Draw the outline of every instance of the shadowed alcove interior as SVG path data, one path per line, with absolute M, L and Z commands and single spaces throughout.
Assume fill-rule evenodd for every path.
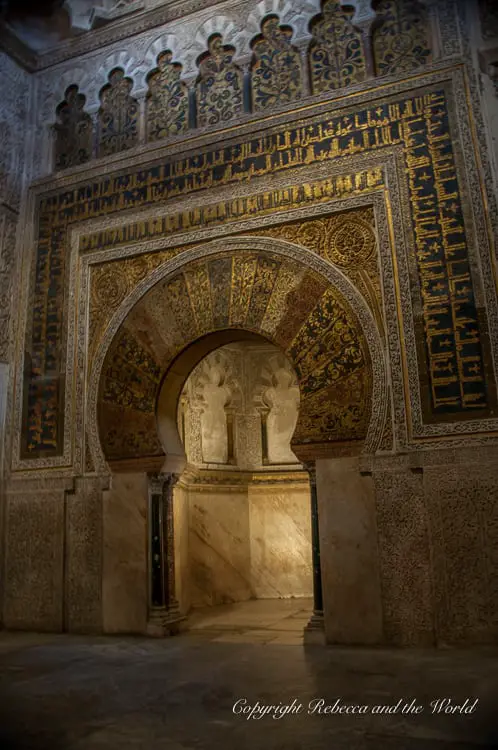
M 176 590 L 181 612 L 188 612 L 193 608 L 259 599 L 309 599 L 312 594 L 311 516 L 309 477 L 289 447 L 297 420 L 299 395 L 296 375 L 286 357 L 274 346 L 265 341 L 252 338 L 234 342 L 212 351 L 191 372 L 181 393 L 178 410 L 178 425 L 188 462 L 175 487 L 173 496 L 175 535 Z M 158 411 L 158 423 L 162 421 L 161 406 L 168 401 L 167 388 L 163 388 Z M 299 606 L 307 608 L 309 617 L 310 602 L 306 601 Z M 273 612 L 280 612 L 274 603 Z M 222 613 L 217 613 L 218 625 Z

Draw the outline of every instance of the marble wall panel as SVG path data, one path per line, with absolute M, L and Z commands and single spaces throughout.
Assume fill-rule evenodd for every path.
M 175 547 L 175 574 L 176 596 L 182 614 L 186 614 L 189 610 L 191 605 L 190 586 L 189 551 L 189 504 L 188 491 L 183 485 L 177 485 L 174 489 L 173 501 L 174 521 Z
M 379 644 L 383 639 L 381 595 L 374 498 L 371 477 L 361 476 L 358 465 L 358 458 L 318 459 L 316 465 L 322 581 L 326 641 L 330 643 L 355 644 Z
M 289 484 L 276 482 L 259 486 L 253 483 L 236 486 L 221 485 L 201 488 L 189 487 L 189 558 L 191 606 L 200 606 L 241 601 L 253 598 L 312 597 L 311 529 L 309 487 L 305 484 Z
M 103 495 L 99 478 L 88 477 L 78 480 L 75 494 L 67 494 L 66 529 L 66 573 L 65 584 L 66 588 L 65 627 L 70 632 L 101 632 L 102 628 L 102 517 Z
M 260 598 L 313 597 L 312 574 L 310 493 L 306 482 L 302 487 L 287 486 L 283 484 L 260 486 L 250 484 L 248 489 L 250 516 L 251 581 L 254 596 Z
M 6 520 L 5 581 L 3 622 L 6 628 L 39 631 L 59 632 L 63 630 L 64 500 L 64 490 L 44 490 L 42 486 L 36 489 L 32 488 L 9 492 L 7 496 Z
M 192 488 L 189 490 L 190 506 L 190 522 L 189 543 L 191 587 L 191 602 L 193 606 L 203 606 L 228 603 L 247 600 L 253 596 L 251 575 L 250 516 L 246 490 L 239 491 L 222 488 L 207 492 L 200 491 Z
M 391 470 L 374 471 L 374 479 L 381 575 L 384 634 L 385 640 L 390 644 L 416 646 L 434 646 L 433 609 L 433 588 L 429 534 L 429 520 L 425 501 L 422 471 L 403 468 Z
M 147 516 L 148 488 L 146 474 L 113 474 L 111 489 L 104 494 L 103 521 L 104 548 L 103 569 L 103 628 L 105 633 L 142 633 L 146 631 L 147 617 Z

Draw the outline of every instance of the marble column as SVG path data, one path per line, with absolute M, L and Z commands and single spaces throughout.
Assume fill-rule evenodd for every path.
M 139 107 L 139 134 L 138 143 L 143 144 L 147 142 L 147 104 L 146 91 L 142 91 L 136 95 Z
M 308 463 L 303 465 L 309 475 L 311 503 L 311 524 L 312 546 L 313 590 L 313 598 L 314 600 L 312 616 L 304 631 L 304 643 L 314 643 L 325 644 L 322 583 L 320 553 L 319 530 L 318 510 L 316 476 L 316 468 L 314 463 Z
M 179 604 L 175 595 L 174 525 L 173 504 L 173 489 L 179 475 L 162 473 L 149 476 L 149 522 L 148 526 L 149 542 L 149 594 L 147 631 L 149 635 L 160 636 L 177 634 L 186 627 L 186 618 L 180 614 Z
M 197 129 L 197 105 L 196 82 L 196 76 L 183 80 L 187 87 L 189 104 L 188 115 L 188 130 Z

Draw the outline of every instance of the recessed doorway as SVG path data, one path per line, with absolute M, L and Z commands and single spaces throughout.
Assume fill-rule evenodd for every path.
M 250 637 L 269 642 L 278 636 L 299 641 L 312 612 L 313 584 L 309 476 L 291 450 L 291 440 L 297 421 L 299 405 L 299 389 L 292 365 L 280 350 L 268 342 L 251 340 L 231 343 L 212 351 L 200 361 L 187 378 L 178 403 L 178 428 L 188 462 L 174 489 L 175 558 L 176 594 L 182 614 L 189 615 L 189 627 L 199 632 L 245 638 Z

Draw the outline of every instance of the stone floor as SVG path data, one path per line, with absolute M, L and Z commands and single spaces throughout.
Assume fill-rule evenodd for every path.
M 313 600 L 301 598 L 281 600 L 252 600 L 235 604 L 197 609 L 189 618 L 189 627 L 192 634 L 217 642 L 298 645 L 303 643 L 303 631 L 312 614 Z
M 300 632 L 308 613 L 308 603 L 300 601 L 251 603 L 196 612 L 189 634 L 162 640 L 127 637 L 95 637 L 0 633 L 0 750 L 246 750 L 460 750 L 476 748 L 498 748 L 498 654 L 497 650 L 431 651 L 303 647 Z M 471 714 L 431 714 L 430 702 L 438 698 L 450 698 L 453 704 L 479 700 Z M 324 708 L 337 702 L 343 707 L 367 706 L 366 713 L 323 713 Z M 302 709 L 275 719 L 268 708 L 292 706 Z M 268 709 L 267 715 L 252 719 L 241 709 L 254 711 L 258 704 Z M 391 714 L 372 713 L 373 706 L 398 706 Z M 402 706 L 413 702 L 423 709 L 417 713 L 401 713 Z M 309 702 L 323 700 L 322 710 L 310 713 Z

